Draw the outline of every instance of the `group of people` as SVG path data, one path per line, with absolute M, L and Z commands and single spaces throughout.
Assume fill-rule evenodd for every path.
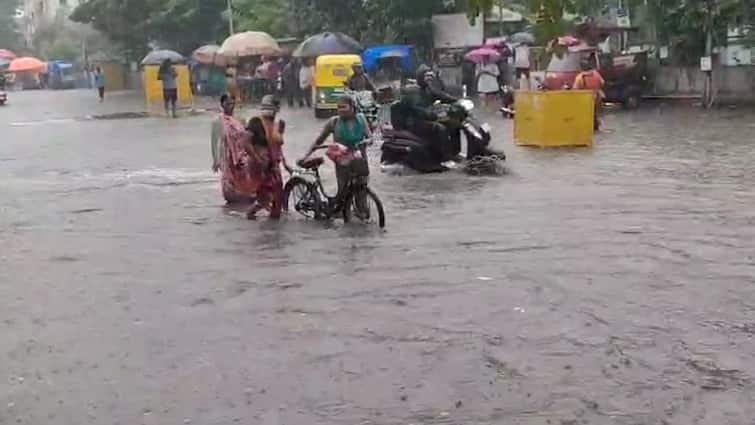
M 221 185 L 223 197 L 229 205 L 248 205 L 247 218 L 255 219 L 260 211 L 267 210 L 271 219 L 279 219 L 286 206 L 283 179 L 283 168 L 290 173 L 294 171 L 283 154 L 284 135 L 286 126 L 284 121 L 276 118 L 281 106 L 273 95 L 264 96 L 259 108 L 259 114 L 245 123 L 234 116 L 236 101 L 231 95 L 225 94 L 221 98 L 221 114 L 213 124 L 211 140 L 212 170 L 221 174 Z M 330 138 L 340 148 L 352 153 L 360 150 L 362 155 L 353 155 L 354 159 L 347 164 L 336 162 L 336 174 L 339 191 L 346 186 L 348 180 L 358 173 L 360 178 L 367 178 L 369 174 L 365 149 L 361 142 L 371 137 L 370 127 L 365 117 L 357 111 L 357 105 L 351 97 L 345 96 L 338 100 L 338 115 L 327 121 L 320 134 L 302 158 L 305 159 Z
M 267 95 L 263 98 L 259 109 L 261 113 L 245 123 L 234 116 L 236 101 L 232 95 L 223 94 L 220 101 L 222 111 L 217 121 L 213 123 L 211 141 L 212 171 L 221 173 L 221 186 L 223 196 L 228 204 L 245 204 L 250 206 L 247 215 L 250 219 L 256 218 L 257 213 L 263 209 L 269 210 L 271 218 L 279 218 L 283 208 L 283 182 L 281 166 L 291 170 L 283 154 L 283 138 L 285 131 L 285 122 L 276 118 L 280 107 L 272 95 Z
M 312 107 L 312 90 L 314 74 L 314 66 L 311 60 L 307 59 L 266 57 L 255 67 L 251 62 L 241 67 L 230 66 L 226 69 L 226 87 L 228 93 L 236 102 L 247 101 L 254 99 L 258 100 L 267 95 L 272 95 L 285 97 L 289 106 Z
M 161 64 L 158 70 L 157 78 L 162 84 L 163 95 L 165 111 L 166 116 L 177 117 L 178 85 L 178 74 L 173 65 L 170 59 L 165 59 Z M 107 81 L 106 76 L 101 67 L 96 67 L 92 75 L 92 79 L 97 92 L 98 98 L 100 102 L 104 102 Z

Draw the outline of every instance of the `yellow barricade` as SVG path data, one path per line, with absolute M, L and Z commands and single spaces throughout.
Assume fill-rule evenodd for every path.
M 517 91 L 515 97 L 515 117 L 514 134 L 515 142 L 519 145 L 547 147 L 570 146 L 592 146 L 594 131 L 594 96 L 591 91 L 573 90 L 563 91 Z
M 159 106 L 158 111 L 162 112 L 164 103 L 162 82 L 158 78 L 159 65 L 149 65 L 143 67 L 142 73 L 145 98 L 147 105 L 148 112 L 152 112 L 153 106 Z M 176 83 L 177 81 L 178 107 L 188 107 L 193 109 L 193 97 L 190 84 L 190 72 L 187 65 L 173 65 L 177 75 Z

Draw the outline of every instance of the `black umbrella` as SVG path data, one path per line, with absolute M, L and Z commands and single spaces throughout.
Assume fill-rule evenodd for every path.
M 334 54 L 359 54 L 364 50 L 362 45 L 358 42 L 345 34 L 336 32 L 334 33 L 327 32 L 310 37 L 302 42 L 293 53 L 293 57 L 316 57 L 321 55 Z

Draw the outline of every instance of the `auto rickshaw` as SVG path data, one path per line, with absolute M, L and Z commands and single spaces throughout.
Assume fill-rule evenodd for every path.
M 315 109 L 315 116 L 318 118 L 324 118 L 333 115 L 336 110 L 338 98 L 345 93 L 345 84 L 353 73 L 352 65 L 362 63 L 360 55 L 324 55 L 317 58 L 315 66 L 313 90 Z

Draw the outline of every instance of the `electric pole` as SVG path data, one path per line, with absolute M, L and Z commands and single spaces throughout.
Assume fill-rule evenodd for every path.
M 235 33 L 234 28 L 234 17 L 232 4 L 232 0 L 227 0 L 227 9 L 229 25 L 229 32 L 231 36 Z

